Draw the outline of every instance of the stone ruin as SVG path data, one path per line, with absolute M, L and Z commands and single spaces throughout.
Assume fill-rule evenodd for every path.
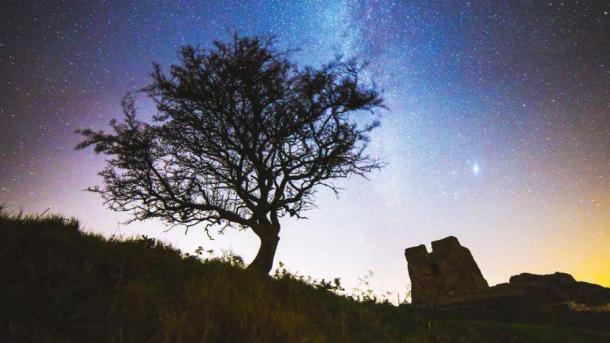
M 411 281 L 411 298 L 414 305 L 429 307 L 474 303 L 484 301 L 491 302 L 508 300 L 512 303 L 543 304 L 551 304 L 573 302 L 590 306 L 610 306 L 610 288 L 585 282 L 576 281 L 571 275 L 563 273 L 556 273 L 548 275 L 540 275 L 525 273 L 510 277 L 509 283 L 504 283 L 489 287 L 469 250 L 461 245 L 456 237 L 451 236 L 432 242 L 432 252 L 428 252 L 424 245 L 415 246 L 405 250 L 405 255 L 408 265 L 408 270 Z
M 488 285 L 469 250 L 461 245 L 456 237 L 451 236 L 432 242 L 432 252 L 428 252 L 425 246 L 421 245 L 406 249 L 405 254 L 408 264 L 408 269 L 411 280 L 411 292 L 412 302 L 418 304 L 434 304 L 446 297 L 453 297 L 489 289 Z

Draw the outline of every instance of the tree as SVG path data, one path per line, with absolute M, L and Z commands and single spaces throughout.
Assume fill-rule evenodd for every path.
M 78 130 L 85 138 L 76 148 L 94 147 L 94 151 L 109 156 L 106 168 L 100 172 L 105 188 L 93 187 L 88 190 L 100 193 L 108 207 L 114 210 L 132 212 L 134 220 L 159 218 L 172 225 L 204 225 L 207 235 L 215 225 L 222 233 L 228 226 L 251 230 L 260 238 L 260 249 L 248 268 L 265 274 L 271 270 L 280 232 L 280 218 L 287 215 L 303 218 L 302 212 L 313 205 L 313 195 L 317 186 L 325 186 L 337 192 L 333 179 L 345 178 L 353 174 L 362 176 L 381 165 L 378 161 L 365 154 L 371 130 L 378 126 L 378 121 L 372 120 L 366 125 L 359 125 L 348 116 L 354 112 L 371 112 L 383 106 L 382 97 L 374 86 L 364 84 L 359 78 L 363 65 L 338 59 L 319 68 L 299 68 L 288 59 L 288 53 L 275 50 L 273 39 L 255 37 L 249 38 L 235 35 L 230 43 L 218 42 L 208 51 L 190 46 L 181 48 L 180 65 L 172 65 L 168 75 L 155 63 L 151 84 L 142 90 L 156 103 L 157 112 L 151 124 L 137 120 L 134 99 L 128 95 L 121 103 L 125 117 L 124 122 L 110 121 L 113 132 Z

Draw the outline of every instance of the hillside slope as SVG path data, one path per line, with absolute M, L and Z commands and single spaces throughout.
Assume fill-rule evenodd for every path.
M 427 321 L 406 304 L 398 307 L 385 303 L 363 302 L 331 293 L 329 283 L 307 283 L 284 272 L 274 278 L 257 276 L 243 270 L 236 259 L 202 261 L 194 257 L 184 257 L 176 250 L 147 238 L 122 241 L 79 232 L 77 221 L 54 216 L 39 218 L 2 215 L 0 219 L 0 238 L 3 243 L 0 255 L 0 329 L 4 341 L 135 342 L 163 341 L 168 342 L 357 342 L 401 342 L 540 341 L 610 341 L 610 335 L 590 331 L 476 321 Z

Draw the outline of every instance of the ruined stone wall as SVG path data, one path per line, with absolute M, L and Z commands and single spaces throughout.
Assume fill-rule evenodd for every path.
M 428 304 L 434 304 L 442 298 L 451 297 L 487 290 L 489 287 L 469 250 L 461 245 L 455 237 L 451 236 L 440 240 L 432 242 L 432 252 L 428 253 L 426 247 L 422 245 L 406 249 L 405 254 L 408 264 L 408 269 L 411 281 L 411 294 L 413 303 Z

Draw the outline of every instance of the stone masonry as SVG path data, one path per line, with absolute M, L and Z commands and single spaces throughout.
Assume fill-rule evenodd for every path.
M 424 245 L 409 248 L 404 251 L 408 264 L 408 270 L 411 281 L 411 295 L 413 304 L 423 304 L 434 305 L 448 297 L 455 297 L 487 290 L 489 287 L 469 250 L 461 245 L 456 237 L 451 236 L 432 242 L 432 252 L 429 253 Z

